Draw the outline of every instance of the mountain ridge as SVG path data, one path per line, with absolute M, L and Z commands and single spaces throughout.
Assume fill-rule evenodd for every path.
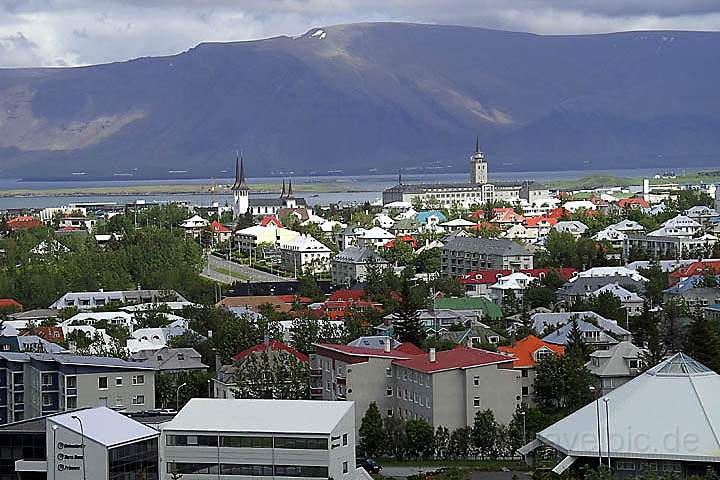
M 591 35 L 545 35 L 458 26 L 382 23 L 316 27 L 299 36 L 236 42 L 205 42 L 178 54 L 79 67 L 0 70 L 0 176 L 64 176 L 81 171 L 97 177 L 129 172 L 138 177 L 167 177 L 168 170 L 187 170 L 190 177 L 218 175 L 232 166 L 234 148 L 241 147 L 253 176 L 291 171 L 299 174 L 335 170 L 358 173 L 442 165 L 447 171 L 463 171 L 477 134 L 493 170 L 616 168 L 628 165 L 677 168 L 714 164 L 720 144 L 720 102 L 712 86 L 720 83 L 720 61 L 711 54 L 720 45 L 720 33 L 676 31 L 625 32 Z

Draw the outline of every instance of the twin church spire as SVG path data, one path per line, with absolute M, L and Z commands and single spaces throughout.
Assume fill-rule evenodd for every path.
M 249 191 L 249 187 L 247 186 L 244 169 L 244 160 L 242 154 L 236 150 L 236 158 L 235 181 L 231 189 L 234 191 Z M 285 180 L 283 179 L 282 191 L 280 198 L 294 198 L 292 183 L 292 179 L 288 180 L 287 189 Z

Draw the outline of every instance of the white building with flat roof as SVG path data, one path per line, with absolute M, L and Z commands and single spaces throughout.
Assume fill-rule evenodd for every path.
M 161 461 L 161 476 L 173 473 L 182 475 L 183 480 L 199 480 L 229 476 L 293 477 L 342 480 L 371 479 L 364 469 L 355 467 L 355 415 L 353 402 L 336 402 L 300 400 L 214 399 L 194 398 L 186 405 L 173 420 L 161 426 L 161 445 L 164 452 Z

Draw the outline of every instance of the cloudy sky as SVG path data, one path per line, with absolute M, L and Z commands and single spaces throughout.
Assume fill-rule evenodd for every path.
M 277 35 L 298 35 L 316 26 L 365 21 L 401 21 L 479 26 L 547 34 L 590 33 L 650 29 L 720 30 L 720 0 L 0 0 L 0 67 L 81 65 L 121 60 L 142 56 L 178 53 L 204 41 L 225 41 L 254 39 Z

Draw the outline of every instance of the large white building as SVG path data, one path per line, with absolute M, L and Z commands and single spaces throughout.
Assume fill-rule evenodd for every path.
M 412 184 L 404 184 L 400 175 L 397 185 L 386 189 L 383 193 L 383 204 L 386 205 L 395 202 L 402 202 L 411 203 L 415 201 L 447 207 L 454 205 L 461 205 L 467 207 L 471 205 L 480 204 L 495 200 L 502 200 L 512 203 L 518 203 L 523 199 L 527 201 L 532 201 L 541 196 L 547 196 L 547 190 L 540 191 L 530 190 L 529 182 L 511 183 L 488 183 L 488 164 L 477 140 L 474 152 L 470 158 L 470 175 L 468 183 L 442 184 L 438 183 Z
M 161 460 L 161 476 L 177 472 L 185 480 L 201 480 L 231 476 L 287 477 L 343 480 L 372 479 L 362 468 L 355 468 L 355 415 L 353 402 L 330 402 L 303 400 L 207 399 L 194 398 L 184 407 L 173 420 L 161 426 L 161 442 L 163 453 Z
M 285 243 L 280 244 L 281 261 L 285 270 L 293 273 L 297 276 L 304 273 L 311 274 L 315 274 L 327 272 L 330 268 L 330 260 L 332 252 L 326 245 L 309 235 L 299 235 Z

